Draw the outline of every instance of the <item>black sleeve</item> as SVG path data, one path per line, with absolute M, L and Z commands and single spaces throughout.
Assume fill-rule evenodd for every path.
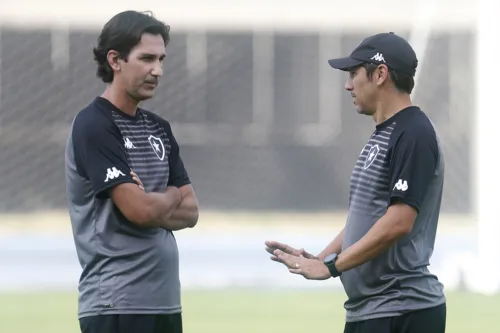
M 392 148 L 390 146 L 390 203 L 399 201 L 414 207 L 419 212 L 426 191 L 434 175 L 438 160 L 438 150 L 436 137 L 434 132 L 426 128 L 421 131 L 413 129 L 403 132 L 398 135 Z
M 104 117 L 100 116 L 96 112 L 93 114 L 80 114 L 75 120 L 73 127 L 72 137 L 76 166 L 79 174 L 83 177 L 89 180 L 95 192 L 96 197 L 104 199 L 109 197 L 108 190 L 114 186 L 123 183 L 134 183 L 130 174 L 131 169 L 128 163 L 121 134 L 115 124 L 110 120 Z
M 184 166 L 184 164 L 180 155 L 180 149 L 178 144 L 173 134 L 171 127 L 169 123 L 165 121 L 167 129 L 167 133 L 170 142 L 171 148 L 169 156 L 169 166 L 170 170 L 169 175 L 168 186 L 182 187 L 182 186 L 190 184 L 191 182 L 187 172 Z

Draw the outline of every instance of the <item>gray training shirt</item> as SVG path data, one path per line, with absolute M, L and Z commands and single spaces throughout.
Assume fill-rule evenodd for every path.
M 347 311 L 347 321 L 351 322 L 383 317 L 397 316 L 409 311 L 437 306 L 445 302 L 443 287 L 435 275 L 431 274 L 427 267 L 434 248 L 443 189 L 444 171 L 444 158 L 438 137 L 428 117 L 418 107 L 408 107 L 384 122 L 378 125 L 358 158 L 351 177 L 349 205 L 349 209 L 342 249 L 346 249 L 361 239 L 380 218 L 385 214 L 390 203 L 395 202 L 402 202 L 414 207 L 419 212 L 411 232 L 375 259 L 342 274 L 341 279 L 348 297 L 345 307 Z
M 191 183 L 179 154 L 179 148 L 167 121 L 148 111 L 138 109 L 136 116 L 126 115 L 104 98 L 97 97 L 92 103 L 77 114 L 72 125 L 66 147 L 66 176 L 67 200 L 78 258 L 83 270 L 79 282 L 79 304 L 78 317 L 109 314 L 168 314 L 181 312 L 178 249 L 173 232 L 158 228 L 141 228 L 128 221 L 110 199 L 109 191 L 113 186 L 123 183 L 136 183 L 131 179 L 130 170 L 134 170 L 142 181 L 147 192 L 163 192 L 168 185 L 179 187 Z

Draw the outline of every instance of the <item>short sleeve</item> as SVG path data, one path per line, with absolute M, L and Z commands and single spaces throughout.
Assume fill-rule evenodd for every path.
M 87 114 L 80 114 L 75 120 L 73 126 L 72 139 L 77 170 L 80 175 L 89 180 L 95 192 L 96 197 L 102 199 L 109 198 L 108 190 L 112 187 L 122 183 L 134 183 L 130 173 L 131 168 L 128 163 L 124 146 L 120 132 L 112 120 L 103 117 L 99 117 Z
M 166 123 L 168 124 L 167 133 L 169 137 L 171 148 L 169 159 L 169 164 L 170 170 L 169 175 L 168 186 L 182 187 L 191 183 L 190 179 L 186 170 L 182 159 L 180 155 L 180 149 L 178 144 L 173 134 L 170 124 Z
M 434 176 L 439 156 L 437 142 L 435 132 L 426 128 L 422 131 L 412 130 L 405 131 L 399 134 L 390 152 L 390 202 L 403 202 L 415 208 L 418 213 L 422 204 L 425 193 Z

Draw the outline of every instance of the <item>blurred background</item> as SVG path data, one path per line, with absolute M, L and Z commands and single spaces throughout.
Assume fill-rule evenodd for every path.
M 500 12 L 499 4 L 493 0 L 415 0 L 343 1 L 219 0 L 149 1 L 147 6 L 136 1 L 16 1 L 0 0 L 0 229 L 0 332 L 78 332 L 76 290 L 81 269 L 76 257 L 66 208 L 64 174 L 64 149 L 69 128 L 74 115 L 105 89 L 96 77 L 92 51 L 103 24 L 122 9 L 152 10 L 156 16 L 171 25 L 172 39 L 167 48 L 164 77 L 154 99 L 142 105 L 170 120 L 202 209 L 197 228 L 176 233 L 181 255 L 185 332 L 343 332 L 345 295 L 338 281 L 314 282 L 289 274 L 285 268 L 270 261 L 264 249 L 265 239 L 276 239 L 315 253 L 321 251 L 342 227 L 346 216 L 350 173 L 357 157 L 375 127 L 372 118 L 357 115 L 344 85 L 346 74 L 330 69 L 327 59 L 347 54 L 368 35 L 391 30 L 407 38 L 417 51 L 419 64 L 413 100 L 435 122 L 445 150 L 447 169 L 438 238 L 430 270 L 436 273 L 447 289 L 449 312 L 447 333 L 498 332 L 494 317 L 500 310 L 500 220 L 497 213 L 496 189 L 500 184 L 496 169 L 499 118 L 495 98 L 495 72 L 490 67 L 500 49 L 491 42 L 498 37 L 500 26 L 493 14 Z

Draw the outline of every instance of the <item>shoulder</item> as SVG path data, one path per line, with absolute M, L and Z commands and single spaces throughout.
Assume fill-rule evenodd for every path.
M 120 133 L 112 117 L 111 113 L 98 107 L 95 102 L 92 102 L 78 112 L 73 121 L 72 132 L 73 138 L 89 138 L 100 139 L 104 135 L 119 135 Z
M 400 112 L 402 113 L 397 115 L 394 121 L 394 128 L 390 140 L 390 146 L 393 146 L 402 141 L 409 143 L 413 142 L 414 143 L 425 144 L 437 147 L 437 135 L 433 123 L 425 113 L 419 107 L 412 107 Z

